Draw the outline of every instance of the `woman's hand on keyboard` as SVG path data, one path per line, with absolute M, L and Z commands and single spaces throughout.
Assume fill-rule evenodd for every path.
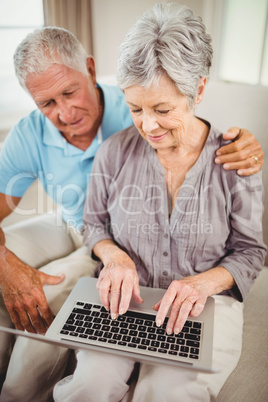
M 135 264 L 127 254 L 119 248 L 112 242 L 104 240 L 98 243 L 101 248 L 95 246 L 94 250 L 95 254 L 99 256 L 104 264 L 104 266 L 100 273 L 97 283 L 97 288 L 99 292 L 101 301 L 105 308 L 110 311 L 112 319 L 116 319 L 120 313 L 120 315 L 124 314 L 128 308 L 132 297 L 138 303 L 142 303 L 143 301 L 140 295 L 139 280 Z
M 170 307 L 171 307 L 169 318 L 166 328 L 168 334 L 174 333 L 176 334 L 181 331 L 189 315 L 197 317 L 203 310 L 208 296 L 220 293 L 225 290 L 231 289 L 235 284 L 234 279 L 229 271 L 223 267 L 218 266 L 196 275 L 186 277 L 180 280 L 176 280 L 171 283 L 164 296 L 153 308 L 158 312 L 156 318 L 156 325 L 160 326 L 162 325 Z
M 161 326 L 162 325 L 170 307 L 171 307 L 169 319 L 167 323 L 166 330 L 168 334 L 174 333 L 177 334 L 181 331 L 190 313 L 194 311 L 196 316 L 202 312 L 208 296 L 208 291 L 203 281 L 199 279 L 196 274 L 196 276 L 187 277 L 180 280 L 175 280 L 171 283 L 164 296 L 153 308 L 158 311 L 156 318 L 156 325 Z

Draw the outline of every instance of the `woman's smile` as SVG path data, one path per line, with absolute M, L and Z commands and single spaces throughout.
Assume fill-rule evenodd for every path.
M 155 136 L 157 135 L 147 135 L 147 137 L 150 141 L 155 142 L 159 142 L 165 138 L 167 136 L 168 132 L 167 130 L 167 132 L 161 135 Z

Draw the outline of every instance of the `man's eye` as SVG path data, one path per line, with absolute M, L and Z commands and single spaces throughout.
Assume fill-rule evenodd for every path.
M 131 112 L 134 113 L 140 113 L 141 111 L 141 109 L 132 109 Z
M 42 105 L 43 108 L 47 108 L 47 107 L 51 106 L 53 101 L 50 101 Z
M 76 91 L 72 91 L 68 92 L 65 92 L 64 95 L 66 96 L 70 96 L 74 94 L 75 92 Z

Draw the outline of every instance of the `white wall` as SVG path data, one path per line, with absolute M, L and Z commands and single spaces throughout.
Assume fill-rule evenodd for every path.
M 143 13 L 145 11 L 153 6 L 158 1 L 152 0 L 92 0 L 93 39 L 93 52 L 96 63 L 98 76 L 114 76 L 116 73 L 116 67 L 120 44 L 124 39 L 128 30 Z M 204 17 L 204 21 L 209 14 L 207 5 L 211 3 L 210 12 L 213 8 L 214 0 L 186 0 L 177 2 L 189 6 L 198 15 Z M 210 27 L 211 25 L 208 21 Z
M 225 130 L 232 125 L 236 125 L 240 127 L 244 127 L 258 136 L 262 146 L 268 155 L 268 115 L 267 111 L 268 101 L 268 87 L 251 85 L 246 85 L 231 83 L 209 81 L 205 93 L 204 99 L 197 109 L 196 114 L 209 119 L 212 123 L 217 125 L 220 129 Z
M 262 175 L 265 195 L 264 200 L 264 208 L 263 225 L 264 241 L 268 246 L 268 153 L 268 115 L 267 111 L 268 99 L 268 87 L 244 85 L 218 82 L 210 82 L 207 87 L 204 99 L 196 111 L 196 114 L 208 120 L 223 132 L 232 126 L 237 126 L 241 128 L 246 128 L 254 134 L 260 143 L 264 152 L 264 164 L 262 168 Z M 265 265 L 268 265 L 268 255 L 267 255 Z

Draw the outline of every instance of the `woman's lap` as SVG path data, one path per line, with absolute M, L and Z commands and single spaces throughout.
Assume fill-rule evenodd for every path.
M 235 367 L 241 355 L 243 322 L 243 305 L 228 296 L 215 296 L 215 312 L 213 358 L 213 367 L 220 371 L 213 373 L 206 373 L 180 367 L 176 368 L 160 365 L 141 364 L 139 373 L 132 400 L 133 402 L 162 401 L 176 402 L 183 401 L 208 401 L 216 397 L 224 383 Z M 56 402 L 63 400 L 70 402 L 78 400 L 87 402 L 95 400 L 102 401 L 120 401 L 128 390 L 127 382 L 134 368 L 134 362 L 128 359 L 107 354 L 87 351 L 81 351 L 77 353 L 78 360 L 77 369 L 73 375 L 57 384 L 54 390 L 54 397 Z
M 63 401 L 68 402 L 83 402 L 96 401 L 101 402 L 118 401 L 122 399 L 127 392 L 129 387 L 127 384 L 129 378 L 134 368 L 135 362 L 127 358 L 110 354 L 92 351 L 83 351 L 79 350 L 77 354 L 77 367 L 74 374 L 62 380 L 55 386 L 53 395 L 55 402 L 59 402 Z

